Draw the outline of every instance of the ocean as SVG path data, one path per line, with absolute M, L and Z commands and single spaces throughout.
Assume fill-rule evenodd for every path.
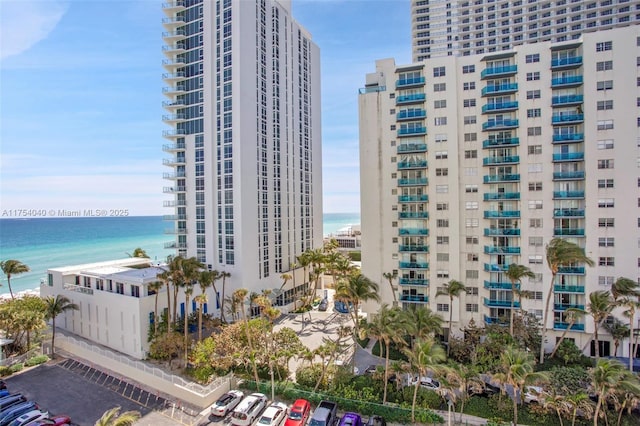
M 152 260 L 164 260 L 169 255 L 174 254 L 174 250 L 164 248 L 164 243 L 172 241 L 172 235 L 164 234 L 164 229 L 172 227 L 170 223 L 162 220 L 162 216 L 135 216 L 129 217 L 28 218 L 22 219 L 0 219 L 0 260 L 17 259 L 28 266 L 32 271 L 11 277 L 11 282 L 14 293 L 39 287 L 40 280 L 46 278 L 46 269 L 70 265 L 104 261 L 125 258 L 137 247 L 143 248 Z M 326 213 L 323 217 L 323 235 L 328 235 L 346 226 L 360 223 L 360 215 L 356 213 Z M 0 294 L 9 292 L 5 275 L 0 272 Z

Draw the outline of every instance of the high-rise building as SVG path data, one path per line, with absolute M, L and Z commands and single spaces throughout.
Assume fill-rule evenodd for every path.
M 175 248 L 178 255 L 197 258 L 211 269 L 227 272 L 227 296 L 234 289 L 242 287 L 254 291 L 281 287 L 283 273 L 291 270 L 296 258 L 304 251 L 322 244 L 320 69 L 319 48 L 313 43 L 310 34 L 291 17 L 291 2 L 287 0 L 214 0 L 181 0 L 164 4 L 163 63 L 167 114 L 162 119 L 171 128 L 162 135 L 170 141 L 162 148 L 170 155 L 163 163 L 172 169 L 163 176 L 171 183 L 163 191 L 175 196 L 164 204 L 174 210 L 164 218 L 173 225 L 166 232 L 176 236 L 166 247 Z M 282 303 L 291 296 L 283 295 Z M 300 276 L 296 284 L 304 284 Z
M 413 61 L 417 62 L 433 57 L 452 55 L 459 56 L 499 52 L 525 43 L 542 42 L 561 42 L 578 39 L 582 33 L 597 31 L 640 23 L 640 2 L 627 0 L 440 0 L 411 0 Z
M 567 308 L 588 306 L 588 295 L 595 290 L 609 290 L 618 276 L 640 280 L 640 40 L 640 25 L 584 33 L 574 41 L 533 43 L 482 55 L 443 56 L 407 65 L 396 65 L 393 59 L 377 60 L 375 72 L 368 75 L 359 96 L 361 185 L 362 237 L 362 273 L 380 283 L 383 301 L 390 304 L 395 300 L 403 307 L 424 303 L 447 318 L 452 311 L 454 335 L 473 318 L 476 323 L 494 324 L 508 319 L 511 309 L 524 310 L 542 319 L 547 292 L 554 291 L 547 327 L 552 330 L 547 346 L 568 327 Z M 554 283 L 546 262 L 544 246 L 557 236 L 578 244 L 595 263 L 594 268 L 579 264 L 561 268 Z M 519 284 L 530 297 L 519 299 L 504 271 L 513 263 L 528 266 L 536 276 Z M 579 347 L 589 344 L 594 326 L 585 316 L 572 326 L 569 335 Z M 462 281 L 469 289 L 451 302 L 448 297 L 435 295 L 440 287 L 452 279 Z M 397 272 L 396 290 L 384 284 L 383 273 Z M 613 342 L 610 336 L 601 336 L 604 354 L 613 354 Z M 620 308 L 614 313 L 627 323 Z M 620 353 L 630 354 L 627 346 Z

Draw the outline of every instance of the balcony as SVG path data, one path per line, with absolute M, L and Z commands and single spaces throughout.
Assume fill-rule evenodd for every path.
M 179 108 L 184 107 L 186 103 L 183 99 L 177 99 L 179 100 L 169 101 L 163 101 L 162 106 L 166 109 L 171 110 L 175 110 Z
M 570 325 L 570 323 L 562 322 L 554 322 L 554 329 L 557 330 L 566 330 Z M 582 324 L 572 324 L 570 330 L 573 331 L 584 331 L 586 325 Z
M 399 251 L 402 252 L 429 252 L 429 246 L 427 245 L 420 245 L 417 244 L 413 245 L 399 245 Z
M 425 81 L 425 77 L 420 76 L 422 77 L 408 78 L 404 79 L 400 79 L 396 81 L 396 88 L 400 89 L 401 88 L 405 88 L 409 87 L 414 86 L 424 85 Z
M 584 228 L 554 228 L 554 236 L 584 236 L 585 232 Z
M 551 87 L 554 88 L 568 87 L 580 85 L 583 83 L 583 76 L 579 75 L 570 76 L 555 78 L 552 79 Z
M 187 248 L 187 244 L 185 243 L 180 243 L 173 241 L 165 243 L 164 244 L 164 248 L 167 249 L 185 249 Z
M 585 306 L 586 305 L 580 304 L 573 304 L 567 303 L 569 304 L 554 303 L 554 310 L 557 311 L 564 311 L 570 308 L 584 310 Z
M 185 235 L 187 234 L 187 229 L 185 228 L 168 228 L 164 229 L 164 234 L 168 234 Z
M 427 176 L 422 178 L 402 178 L 398 179 L 398 186 L 419 186 L 428 185 L 428 180 Z
M 484 305 L 490 307 L 507 308 L 511 308 L 512 304 L 512 300 L 500 299 L 494 299 L 484 297 Z M 513 301 L 513 307 L 515 308 L 519 308 L 521 304 L 517 301 Z
M 518 90 L 518 83 L 507 83 L 498 85 L 488 86 L 482 89 L 481 94 L 483 96 L 514 93 Z
M 406 169 L 422 168 L 426 168 L 428 164 L 426 160 L 421 160 L 417 161 L 402 161 L 397 163 L 397 169 L 401 170 Z
M 164 130 L 162 134 L 164 138 L 173 139 L 179 137 L 185 136 L 188 132 L 184 129 L 174 129 L 172 130 Z
M 517 65 L 505 65 L 507 66 L 489 67 L 484 69 L 481 73 L 481 79 L 496 77 L 502 77 L 517 74 Z
M 482 131 L 495 130 L 499 130 L 513 128 L 518 127 L 519 123 L 519 119 L 505 119 L 501 120 L 490 120 L 482 124 Z
M 429 231 L 428 229 L 420 228 L 399 228 L 399 235 L 410 235 L 423 236 L 427 236 L 429 235 Z
M 397 147 L 397 152 L 400 153 L 423 152 L 427 152 L 427 145 L 422 143 L 410 143 L 406 144 L 399 144 Z
M 582 65 L 582 56 L 574 56 L 572 57 L 568 57 L 562 58 L 552 59 L 551 64 L 551 69 L 565 69 L 574 68 L 578 67 Z
M 429 269 L 429 263 L 427 262 L 399 262 L 399 268 L 404 269 Z
M 175 17 L 171 17 L 163 18 L 161 22 L 163 26 L 164 27 L 168 30 L 183 26 L 186 24 L 186 18 L 183 16 L 173 16 Z
M 402 195 L 398 196 L 398 202 L 402 203 L 413 202 L 427 202 L 428 200 L 428 195 L 426 194 L 421 194 L 417 195 Z
M 555 217 L 584 217 L 585 213 L 585 209 L 555 209 L 553 213 L 554 218 Z
M 583 171 L 568 171 L 566 172 L 554 172 L 553 175 L 553 179 L 556 180 L 580 180 L 585 178 L 585 172 Z
M 493 192 L 491 193 L 484 193 L 483 196 L 484 201 L 503 200 L 520 200 L 520 192 Z
M 181 67 L 185 66 L 187 62 L 186 58 L 180 57 L 176 58 L 163 60 L 162 63 L 163 67 L 168 70 L 171 71 Z
M 182 84 L 178 84 L 174 86 L 163 87 L 162 92 L 165 96 L 172 97 L 180 94 L 185 93 L 185 86 Z
M 182 165 L 185 164 L 185 158 L 181 157 L 179 158 L 167 158 L 162 160 L 163 165 L 168 166 Z
M 485 324 L 490 325 L 495 325 L 508 326 L 509 322 L 503 319 L 496 317 L 491 317 L 487 315 L 484 315 L 484 318 Z
M 186 114 L 171 114 L 167 115 L 163 115 L 162 120 L 163 122 L 171 124 L 174 124 L 179 122 L 183 122 L 186 118 Z
M 424 295 L 400 295 L 400 301 L 407 302 L 424 303 L 428 303 L 428 296 Z
M 522 252 L 521 251 L 520 247 L 509 247 L 489 246 L 484 246 L 484 253 L 487 254 L 519 254 Z
M 489 139 L 483 141 L 483 148 L 489 148 L 505 146 L 515 146 L 519 145 L 519 138 L 516 137 L 512 138 L 507 138 Z
M 396 97 L 396 105 L 407 104 L 422 102 L 424 102 L 427 96 L 423 93 L 415 93 L 417 94 L 403 95 Z
M 399 212 L 399 219 L 426 219 L 430 216 L 429 215 L 427 211 L 417 212 L 406 211 L 408 212 Z
M 483 181 L 486 185 L 488 183 L 505 182 L 510 182 L 519 181 L 520 179 L 520 174 L 499 174 L 497 175 L 489 175 L 483 176 Z
M 554 143 L 560 142 L 561 143 L 583 142 L 584 140 L 584 133 L 570 133 L 568 134 L 554 134 L 552 139 Z
M 173 152 L 181 150 L 185 150 L 186 146 L 184 142 L 178 142 L 180 143 L 168 144 L 164 144 L 162 148 L 164 152 Z
M 585 273 L 585 267 L 583 266 L 579 267 L 577 266 L 574 266 L 570 267 L 560 267 L 558 268 L 558 272 L 559 274 L 568 275 L 584 275 Z
M 399 283 L 400 285 L 419 286 L 425 286 L 429 285 L 429 280 L 425 279 L 407 278 L 399 278 Z
M 580 199 L 585 197 L 585 191 L 581 190 L 573 190 L 571 191 L 554 191 L 553 194 L 553 198 L 556 199 Z
M 185 10 L 185 2 L 181 0 L 178 1 L 170 2 L 163 3 L 162 6 L 163 11 L 168 15 L 172 15 L 181 11 Z
M 186 37 L 186 31 L 182 29 L 177 29 L 179 30 L 163 32 L 162 37 L 168 44 L 172 44 L 181 40 L 184 40 Z
M 178 172 L 174 173 L 163 173 L 163 179 L 172 180 L 173 180 L 186 177 L 186 173 L 184 172 Z
M 172 73 L 165 73 L 162 75 L 162 79 L 167 82 L 170 83 L 174 83 L 178 81 L 184 80 L 186 77 L 186 73 L 182 71 L 178 71 L 180 72 Z
M 520 211 L 518 210 L 491 210 L 487 211 L 484 211 L 484 219 L 501 218 L 519 218 L 520 216 Z
M 506 272 L 508 269 L 509 265 L 503 264 L 496 264 L 484 263 L 483 268 L 484 266 L 484 271 L 489 272 Z
M 509 282 L 498 282 L 486 281 L 485 279 L 484 284 L 484 288 L 491 290 L 512 290 L 512 284 Z M 521 284 L 517 283 L 515 285 L 516 289 L 520 289 L 520 285 Z
M 186 187 L 184 186 L 178 186 L 174 187 L 163 187 L 163 193 L 167 193 L 171 194 L 173 193 L 184 192 L 186 191 Z
M 425 135 L 427 132 L 427 128 L 422 126 L 421 127 L 403 128 L 399 129 L 397 132 L 397 136 L 399 137 L 412 136 L 421 135 Z
M 554 292 L 563 293 L 584 293 L 585 291 L 585 286 L 570 286 L 554 285 Z
M 484 236 L 490 236 L 488 237 L 499 236 L 520 236 L 520 228 L 484 228 Z
M 509 101 L 511 102 L 493 103 L 487 104 L 482 107 L 482 113 L 493 113 L 511 111 L 518 109 L 518 101 Z
M 186 200 L 166 200 L 164 201 L 163 202 L 163 207 L 171 207 L 182 206 L 186 206 Z
M 404 120 L 415 119 L 419 119 L 426 118 L 426 111 L 422 109 L 415 109 L 413 110 L 402 110 L 396 114 L 396 120 L 400 121 Z
M 173 214 L 171 215 L 163 215 L 162 217 L 164 221 L 168 221 L 185 220 L 187 219 L 187 215 L 183 214 L 179 215 L 177 214 Z
M 516 156 L 497 156 L 487 157 L 483 158 L 483 165 L 487 165 L 506 164 L 518 163 L 520 160 L 519 156 L 515 155 Z
M 584 121 L 584 114 L 578 113 L 573 114 L 557 114 L 552 116 L 552 124 L 556 125 L 563 124 L 575 123 L 579 123 Z
M 552 96 L 552 106 L 561 106 L 581 104 L 583 103 L 583 95 L 564 95 L 560 96 Z
M 579 161 L 584 160 L 584 153 L 582 152 L 571 152 L 569 153 L 561 153 L 553 154 L 553 162 L 570 161 Z

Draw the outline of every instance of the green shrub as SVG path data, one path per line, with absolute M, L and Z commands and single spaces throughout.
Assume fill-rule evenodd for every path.
M 47 355 L 39 355 L 28 359 L 25 363 L 25 366 L 29 367 L 41 364 L 46 362 L 50 360 L 49 359 Z
M 320 377 L 322 372 L 321 366 L 315 364 L 310 366 L 299 367 L 296 372 L 296 380 L 299 385 L 303 388 L 313 389 Z
M 6 366 L 0 366 L 0 377 L 8 376 L 8 375 L 12 374 L 10 367 Z
M 16 363 L 9 367 L 9 371 L 11 374 L 14 373 L 21 371 L 24 367 L 25 366 L 21 363 Z
M 350 251 L 352 252 L 348 252 L 348 255 L 351 260 L 357 262 L 361 261 L 361 252 L 359 251 Z

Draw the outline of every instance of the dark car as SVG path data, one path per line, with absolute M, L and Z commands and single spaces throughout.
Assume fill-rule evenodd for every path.
M 377 370 L 377 365 L 370 365 L 364 370 L 364 374 L 369 375 L 370 375 L 374 374 Z
M 339 426 L 363 426 L 362 419 L 360 415 L 356 413 L 350 412 L 346 412 L 340 421 Z
M 7 389 L 6 382 L 5 384 L 4 380 L 0 380 L 0 390 L 4 390 Z
M 386 426 L 386 420 L 381 416 L 373 415 L 371 416 L 370 416 L 366 425 L 369 426 Z
M 320 311 L 326 311 L 328 307 L 328 300 L 323 298 L 318 307 L 319 312 Z

